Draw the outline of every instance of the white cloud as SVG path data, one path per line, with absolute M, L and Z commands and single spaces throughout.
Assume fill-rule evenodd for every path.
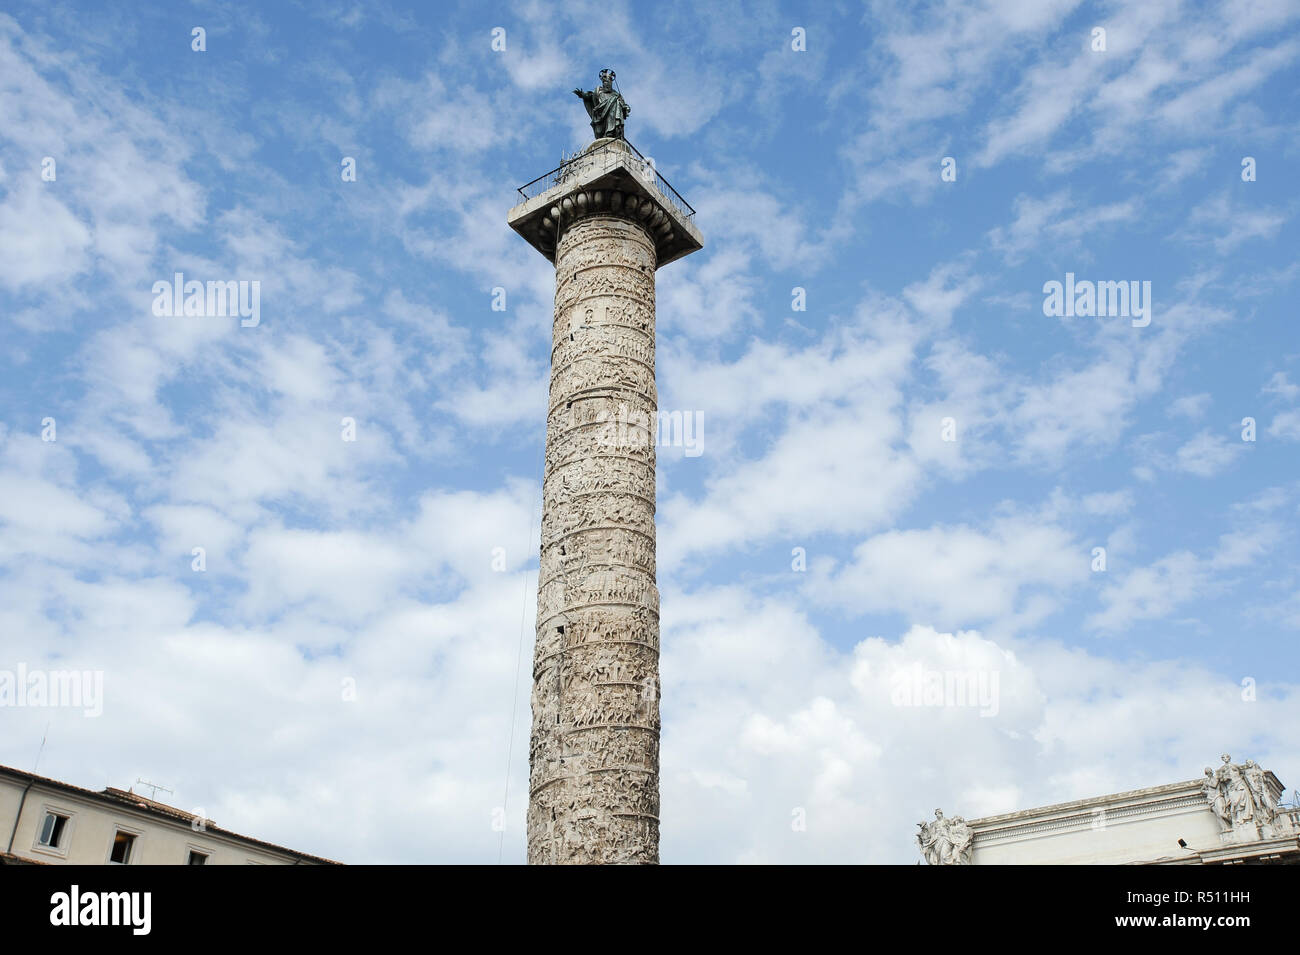
M 1279 371 L 1274 373 L 1262 389 L 1262 393 L 1276 396 L 1288 402 L 1294 402 L 1300 395 L 1300 385 L 1289 382 L 1286 372 Z
M 1292 410 L 1275 415 L 1269 425 L 1267 432 L 1270 436 L 1284 440 L 1293 440 L 1300 441 L 1300 410 Z
M 1212 401 L 1212 396 L 1207 392 L 1183 396 L 1171 402 L 1168 407 L 1168 414 L 1191 419 L 1202 418 Z
M 1243 705 L 1238 685 L 1194 666 L 1162 662 L 1117 662 L 1044 639 L 1007 645 L 973 632 L 944 633 L 916 625 L 897 639 L 860 640 L 849 654 L 796 656 L 802 633 L 780 617 L 768 626 L 764 615 L 775 610 L 770 601 L 733 620 L 769 657 L 765 672 L 787 674 L 764 681 L 757 670 L 733 679 L 725 652 L 712 665 L 665 656 L 664 859 L 682 862 L 909 862 L 917 858 L 914 826 L 937 806 L 969 818 L 1193 777 L 1214 747 L 1205 741 L 1254 737 L 1265 765 L 1291 772 L 1284 736 L 1267 725 L 1300 704 L 1295 688 L 1282 688 L 1274 701 Z M 966 677 L 997 672 L 997 715 L 981 716 L 979 705 L 897 705 L 907 699 L 897 692 L 918 668 L 923 673 Z M 692 620 L 699 611 L 711 617 L 718 604 L 700 595 L 665 634 L 665 645 L 694 644 Z M 794 636 L 786 654 L 770 655 L 773 636 L 784 631 Z M 900 790 L 888 781 L 907 772 L 909 785 Z M 693 766 L 709 766 L 707 779 L 686 770 Z M 742 664 L 755 656 L 735 642 Z M 714 672 L 720 681 L 705 693 Z
M 1021 194 L 1013 203 L 1015 218 L 1008 226 L 995 228 L 989 234 L 991 245 L 1009 262 L 1019 262 L 1031 249 L 1041 252 L 1050 252 L 1058 256 L 1063 252 L 1080 255 L 1080 240 L 1094 231 L 1134 220 L 1140 214 L 1140 204 L 1132 199 L 1098 204 L 1076 203 L 1067 190 L 1062 190 L 1040 199 Z
M 942 628 L 964 627 L 993 622 L 1019 629 L 1059 604 L 1061 594 L 1087 580 L 1089 549 L 1063 528 L 1043 523 L 1037 515 L 995 520 L 987 531 L 964 526 L 888 531 L 873 536 L 855 548 L 852 561 L 824 580 L 812 580 L 813 595 L 860 613 L 896 612 L 908 619 L 931 622 Z M 1031 619 L 1014 619 L 1026 613 Z
M 1207 556 L 1199 557 L 1191 551 L 1181 551 L 1167 555 L 1147 566 L 1126 570 L 1111 565 L 1106 575 L 1117 580 L 1106 585 L 1101 594 L 1103 609 L 1089 616 L 1085 624 L 1091 628 L 1105 632 L 1120 632 L 1140 621 L 1158 619 L 1168 616 L 1196 597 L 1217 593 L 1229 584 L 1228 571 L 1249 566 L 1278 542 L 1277 533 L 1269 529 L 1229 533 L 1222 536 L 1216 549 Z
M 1221 435 L 1216 435 L 1209 431 L 1202 431 L 1179 447 L 1175 455 L 1176 469 L 1202 477 L 1211 477 L 1227 468 L 1244 450 L 1243 443 L 1230 441 Z
M 56 196 L 54 184 L 43 184 L 30 173 L 24 182 L 13 182 L 0 208 L 0 283 L 16 290 L 53 281 L 69 281 L 90 266 L 91 231 Z
M 1188 215 L 1187 224 L 1177 233 L 1178 237 L 1194 242 L 1210 242 L 1216 253 L 1227 254 L 1251 239 L 1269 239 L 1275 236 L 1289 216 L 1276 208 L 1245 208 L 1241 199 L 1234 199 L 1228 191 L 1197 204 Z

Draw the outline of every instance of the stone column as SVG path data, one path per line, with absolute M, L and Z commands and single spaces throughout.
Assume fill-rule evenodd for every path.
M 655 581 L 655 272 L 666 254 L 679 257 L 699 247 L 697 232 L 634 153 L 620 141 L 597 141 L 565 170 L 557 185 L 511 212 L 511 225 L 556 263 L 556 280 L 533 680 L 528 851 L 529 863 L 658 863 L 659 807 L 659 599 Z

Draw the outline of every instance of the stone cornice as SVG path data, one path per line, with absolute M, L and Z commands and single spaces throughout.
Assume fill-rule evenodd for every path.
M 971 826 L 995 825 L 1007 821 L 1034 816 L 1043 816 L 1078 808 L 1091 807 L 1136 799 L 1149 796 L 1176 792 L 1180 790 L 1200 790 L 1203 780 L 1199 777 L 1194 779 L 1054 804 L 968 820 Z M 1266 771 L 1265 776 L 1275 796 L 1280 796 L 1285 787 L 1271 771 Z
M 554 262 L 558 239 L 573 222 L 594 215 L 614 216 L 634 223 L 643 228 L 654 244 L 657 268 L 702 248 L 702 237 L 687 214 L 666 198 L 655 184 L 654 170 L 618 140 L 595 143 L 563 168 L 560 181 L 544 192 L 512 208 L 508 214 L 508 224 L 547 259 Z
M 969 820 L 976 846 L 1020 838 L 1085 829 L 1094 825 L 1098 811 L 1104 812 L 1107 825 L 1153 815 L 1176 814 L 1210 809 L 1203 794 L 1201 778 L 1078 800 Z M 1265 776 L 1276 798 L 1282 791 L 1282 784 L 1270 771 Z
M 1130 821 L 1138 817 L 1209 809 L 1201 792 L 1199 779 L 1083 799 L 972 820 L 968 823 L 973 831 L 975 845 L 1006 840 L 1089 828 L 1094 825 L 1099 811 L 1104 813 L 1108 824 L 1121 821 Z

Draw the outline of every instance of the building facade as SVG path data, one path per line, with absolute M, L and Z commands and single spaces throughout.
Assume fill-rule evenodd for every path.
M 220 829 L 210 820 L 129 792 L 109 787 L 97 792 L 11 768 L 0 766 L 0 827 L 7 846 L 0 855 L 0 864 L 107 865 L 202 865 L 206 864 L 335 865 L 339 863 Z
M 1280 779 L 1251 760 L 1236 765 L 1225 753 L 1217 769 L 1206 768 L 1202 778 L 969 820 L 936 811 L 934 820 L 918 824 L 917 840 L 926 863 L 939 865 L 1062 864 L 1132 864 L 1177 865 L 1248 863 L 1265 864 L 1300 864 L 1300 808 L 1279 805 L 1284 789 Z

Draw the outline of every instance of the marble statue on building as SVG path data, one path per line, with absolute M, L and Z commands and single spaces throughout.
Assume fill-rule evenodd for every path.
M 1266 773 L 1256 761 L 1248 760 L 1242 764 L 1232 763 L 1230 754 L 1223 754 L 1217 770 L 1205 769 L 1205 779 L 1202 786 L 1207 802 L 1218 820 L 1225 841 L 1244 841 L 1262 838 L 1271 838 L 1276 834 L 1290 829 L 1289 818 L 1284 814 L 1279 814 L 1277 805 L 1266 779 Z
M 961 816 L 945 818 L 941 810 L 935 809 L 935 821 L 918 823 L 920 831 L 916 838 L 928 865 L 970 864 L 972 851 L 973 831 Z

